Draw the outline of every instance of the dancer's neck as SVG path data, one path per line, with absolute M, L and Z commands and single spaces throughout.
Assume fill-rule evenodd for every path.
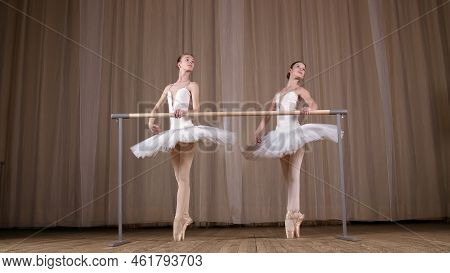
M 176 83 L 183 83 L 190 82 L 190 76 L 191 72 L 189 71 L 182 71 L 180 70 L 178 79 L 177 79 Z
M 289 79 L 285 88 L 286 90 L 290 90 L 295 89 L 299 87 L 300 87 L 299 82 L 299 80 L 297 79 Z

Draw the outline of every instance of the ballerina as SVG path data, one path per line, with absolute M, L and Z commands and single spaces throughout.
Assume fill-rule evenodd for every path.
M 177 61 L 179 72 L 178 80 L 174 83 L 166 86 L 160 98 L 151 113 L 155 113 L 160 107 L 166 98 L 169 105 L 169 112 L 174 113 L 174 117 L 170 117 L 170 129 L 162 133 L 160 128 L 155 122 L 155 118 L 150 118 L 148 122 L 148 126 L 152 131 L 157 134 L 135 145 L 130 148 L 136 157 L 140 158 L 153 156 L 160 152 L 171 152 L 171 160 L 178 186 L 176 212 L 173 224 L 173 237 L 175 241 L 182 241 L 185 237 L 185 230 L 193 221 L 189 214 L 190 182 L 189 178 L 191 166 L 197 141 L 208 141 L 220 144 L 230 144 L 234 142 L 234 135 L 229 131 L 207 126 L 194 126 L 191 119 L 186 116 L 191 100 L 194 113 L 199 111 L 199 87 L 197 83 L 190 81 L 190 77 L 195 65 L 195 61 L 193 55 L 187 53 L 180 56 Z
M 284 179 L 287 183 L 288 187 L 287 198 L 287 211 L 285 219 L 285 227 L 287 239 L 291 238 L 300 237 L 300 226 L 305 217 L 300 211 L 300 169 L 305 151 L 304 144 L 317 140 L 326 139 L 337 142 L 337 129 L 335 125 L 321 124 L 310 124 L 300 125 L 297 116 L 291 115 L 279 115 L 277 118 L 277 124 L 276 129 L 263 136 L 266 124 L 269 120 L 270 116 L 264 117 L 255 132 L 255 137 L 256 144 L 248 147 L 242 154 L 248 159 L 255 159 L 260 157 L 273 158 L 279 158 L 280 160 Z M 287 84 L 281 91 L 277 92 L 270 106 L 270 111 L 292 111 L 296 110 L 299 100 L 303 100 L 308 106 L 301 109 L 302 113 L 308 115 L 310 111 L 318 109 L 317 103 L 313 100 L 310 94 L 305 88 L 300 86 L 300 81 L 304 79 L 306 68 L 305 64 L 300 61 L 296 61 L 290 67 L 287 77 L 288 81 Z

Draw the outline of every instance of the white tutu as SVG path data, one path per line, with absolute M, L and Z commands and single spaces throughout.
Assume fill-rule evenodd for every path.
M 245 158 L 250 159 L 254 159 L 259 157 L 280 158 L 286 155 L 294 153 L 308 143 L 319 140 L 326 139 L 336 142 L 338 141 L 337 127 L 335 125 L 323 124 L 310 124 L 300 125 L 297 116 L 289 115 L 279 115 L 277 118 L 277 125 L 276 130 L 271 131 L 262 137 L 261 143 L 249 146 L 242 152 Z M 298 96 L 293 90 L 282 95 L 279 92 L 275 97 L 276 106 L 278 111 L 292 111 L 296 109 L 298 102 Z
M 244 157 L 248 159 L 255 159 L 259 157 L 274 158 L 280 158 L 286 155 L 292 154 L 302 147 L 306 144 L 311 142 L 325 139 L 337 142 L 338 140 L 337 128 L 335 125 L 321 124 L 306 124 L 304 125 L 299 125 L 295 128 L 291 130 L 277 130 L 271 131 L 263 137 L 261 143 L 249 146 L 243 151 Z
M 154 156 L 159 152 L 167 152 L 174 148 L 177 143 L 192 143 L 202 141 L 225 145 L 234 143 L 234 135 L 228 131 L 208 126 L 192 126 L 184 128 L 167 130 L 149 138 L 135 145 L 130 148 L 136 157 L 141 158 Z
M 210 142 L 220 144 L 229 144 L 234 143 L 234 134 L 228 131 L 208 126 L 194 126 L 190 118 L 188 117 L 177 118 L 171 117 L 170 120 L 170 130 L 162 132 L 147 139 L 135 145 L 130 148 L 136 157 L 140 158 L 153 156 L 160 152 L 167 152 L 174 148 L 179 143 L 192 143 L 200 141 Z M 169 112 L 172 113 L 177 109 L 181 109 L 187 111 L 190 103 L 191 97 L 190 91 L 185 87 L 178 89 L 174 96 L 171 92 L 168 92 L 167 96 L 169 107 Z

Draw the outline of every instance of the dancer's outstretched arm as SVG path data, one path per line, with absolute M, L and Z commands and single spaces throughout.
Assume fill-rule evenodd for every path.
M 163 103 L 167 95 L 170 85 L 167 85 L 164 90 L 160 98 L 152 110 L 151 113 L 152 114 L 156 113 L 159 109 L 160 107 Z M 160 127 L 156 124 L 154 124 L 155 118 L 149 118 L 148 125 L 149 129 L 154 133 L 158 133 L 161 131 Z
M 266 125 L 269 121 L 271 117 L 270 115 L 266 115 L 268 116 L 264 116 L 255 132 L 254 137 L 256 141 L 256 143 L 260 143 L 261 142 L 261 138 L 264 132 L 265 128 Z M 276 107 L 276 105 L 275 96 L 274 98 L 269 106 L 267 110 L 270 111 L 274 111 Z

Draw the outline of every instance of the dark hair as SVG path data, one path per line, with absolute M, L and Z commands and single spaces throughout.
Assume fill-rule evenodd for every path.
M 177 64 L 181 61 L 182 57 L 186 56 L 187 55 L 193 57 L 194 57 L 193 54 L 189 53 L 184 53 L 180 55 L 177 60 Z
M 304 62 L 302 61 L 296 61 L 290 65 L 290 69 L 292 69 L 295 64 L 300 63 L 304 64 Z M 287 79 L 291 78 L 290 77 L 290 72 L 288 72 L 287 75 Z

